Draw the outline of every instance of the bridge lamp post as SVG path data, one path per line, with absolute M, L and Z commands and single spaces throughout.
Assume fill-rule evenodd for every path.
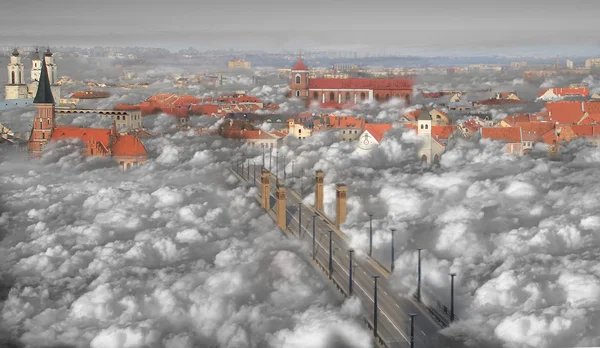
M 263 142 L 262 147 L 262 169 L 266 168 L 265 167 L 265 145 Z
M 284 182 L 286 178 L 286 158 L 285 153 L 283 156 L 282 154 L 283 160 L 283 166 Z
M 395 257 L 394 244 L 394 236 L 396 229 L 391 228 L 391 272 L 395 271 L 394 270 Z
M 450 318 L 451 324 L 454 320 L 454 277 L 457 275 L 454 273 L 450 273 L 451 281 L 451 299 L 450 314 Z
M 302 234 L 302 223 L 301 225 L 302 218 L 301 220 L 302 214 L 302 202 L 299 202 L 298 204 L 299 208 L 298 213 L 298 238 L 301 238 Z
M 269 155 L 269 171 L 272 171 L 272 148 L 270 148 Z
M 377 280 L 379 276 L 380 275 L 372 275 L 372 276 L 374 280 L 374 304 L 373 323 L 373 328 L 374 336 L 376 339 L 377 335 L 377 316 L 378 312 L 377 295 Z
M 349 254 L 349 296 L 352 296 L 353 292 L 353 254 L 354 250 L 353 249 L 349 249 L 351 250 L 348 250 Z
M 247 162 L 247 177 L 249 181 L 250 167 L 250 162 L 248 157 Z
M 372 220 L 373 214 L 371 213 L 369 213 L 369 234 L 369 255 L 371 258 L 372 254 Z
M 417 248 L 418 254 L 418 264 L 417 287 L 417 301 L 420 302 L 421 302 L 421 251 L 422 249 L 420 247 L 418 250 Z
M 331 279 L 332 278 L 333 268 L 332 246 L 332 230 L 327 231 L 329 232 L 329 279 Z
M 416 317 L 418 315 L 414 313 L 409 313 L 410 321 L 410 348 L 414 348 L 414 317 Z
M 315 233 L 316 227 L 315 229 L 316 223 L 316 215 L 313 215 L 312 218 L 312 252 L 313 260 L 315 259 L 316 247 L 315 249 L 316 244 Z
M 254 161 L 253 162 L 253 183 L 256 184 L 256 165 Z

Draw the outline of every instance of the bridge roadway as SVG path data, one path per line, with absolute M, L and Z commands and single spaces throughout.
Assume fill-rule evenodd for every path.
M 397 296 L 391 288 L 389 282 L 390 273 L 371 258 L 365 255 L 361 256 L 355 252 L 353 256 L 353 295 L 360 298 L 366 311 L 365 316 L 372 328 L 374 301 L 374 281 L 371 275 L 378 275 L 378 333 L 385 346 L 392 348 L 399 347 L 409 347 L 410 324 L 409 313 L 417 314 L 415 321 L 415 347 L 441 347 L 438 332 L 442 327 L 426 313 L 424 309 L 411 298 Z M 286 186 L 287 200 L 287 216 L 288 232 L 292 233 L 297 237 L 307 241 L 309 246 L 309 252 L 312 253 L 312 216 L 315 215 L 316 246 L 315 251 L 316 261 L 324 272 L 328 274 L 329 262 L 329 230 L 332 230 L 333 269 L 332 278 L 339 287 L 341 291 L 347 295 L 349 290 L 349 239 L 340 229 L 335 227 L 322 213 L 316 211 L 310 206 L 303 203 L 301 216 L 302 228 L 298 235 L 298 211 L 299 203 L 303 201 L 297 193 Z M 254 178 L 254 169 L 251 165 L 249 178 L 247 170 L 243 172 L 243 178 L 258 187 L 260 193 L 260 166 L 256 168 L 256 178 Z M 274 217 L 275 205 L 276 178 L 271 173 L 271 209 Z

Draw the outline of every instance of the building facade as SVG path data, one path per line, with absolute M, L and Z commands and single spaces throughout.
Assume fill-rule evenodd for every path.
M 42 63 L 37 49 L 31 57 L 32 66 L 30 74 L 30 83 L 26 84 L 24 74 L 24 64 L 21 60 L 21 56 L 16 48 L 12 54 L 8 66 L 8 80 L 5 89 L 5 99 L 19 99 L 34 98 L 37 92 L 39 80 L 41 75 Z M 58 84 L 57 65 L 55 64 L 53 55 L 49 48 L 43 55 L 53 96 L 55 102 L 60 101 L 60 87 Z
M 133 135 L 122 135 L 117 131 L 115 122 L 110 129 L 82 128 L 71 126 L 56 126 L 56 111 L 49 78 L 49 71 L 46 67 L 46 60 L 42 61 L 40 78 L 37 91 L 34 100 L 35 113 L 32 127 L 28 142 L 28 151 L 35 157 L 39 156 L 48 142 L 53 141 L 72 139 L 79 139 L 85 144 L 84 155 L 91 156 L 113 157 L 117 162 L 122 170 L 129 169 L 147 161 L 146 149 L 139 139 Z
M 406 79 L 338 78 L 311 78 L 309 70 L 300 57 L 296 65 L 291 69 L 290 76 L 290 97 L 297 98 L 303 100 L 307 106 L 313 104 L 318 104 L 322 106 L 336 108 L 368 101 L 386 102 L 394 98 L 402 100 L 406 105 L 410 105 L 412 101 L 413 91 L 413 80 Z
M 228 62 L 228 68 L 231 69 L 250 69 L 251 67 L 251 63 L 242 59 L 235 59 Z

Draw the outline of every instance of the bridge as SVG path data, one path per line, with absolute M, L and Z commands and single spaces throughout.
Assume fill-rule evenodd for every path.
M 406 347 L 428 347 L 432 348 L 458 346 L 437 333 L 451 322 L 449 309 L 439 301 L 433 301 L 433 306 L 427 306 L 415 297 L 402 297 L 395 294 L 390 285 L 390 272 L 373 258 L 366 256 L 358 256 L 350 249 L 348 236 L 342 231 L 320 211 L 313 206 L 304 204 L 301 194 L 284 186 L 282 181 L 262 166 L 241 163 L 235 164 L 231 170 L 238 179 L 250 187 L 257 187 L 259 193 L 256 197 L 281 229 L 286 236 L 306 241 L 305 257 L 310 260 L 310 264 L 324 276 L 341 297 L 357 296 L 363 304 L 365 325 L 373 332 L 377 346 L 389 348 Z M 454 321 L 459 319 L 454 315 Z

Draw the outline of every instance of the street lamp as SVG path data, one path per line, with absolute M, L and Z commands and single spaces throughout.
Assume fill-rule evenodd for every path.
M 416 313 L 409 313 L 410 321 L 410 348 L 414 348 L 414 317 L 418 316 L 417 315 Z
M 312 218 L 312 251 L 313 261 L 315 258 L 315 250 L 316 243 L 315 234 L 315 230 L 316 222 L 315 224 L 316 219 L 316 215 L 313 215 Z
M 298 238 L 301 238 L 302 232 L 301 218 L 302 214 L 302 202 L 299 202 L 298 204 L 299 208 L 298 213 Z
M 272 171 L 272 148 L 270 148 L 269 155 L 269 171 Z
M 374 336 L 376 339 L 377 335 L 377 316 L 378 312 L 377 297 L 377 280 L 379 276 L 380 275 L 372 275 L 372 276 L 374 280 L 374 308 L 373 319 L 374 317 L 373 324 L 373 328 Z
M 327 231 L 329 232 L 329 279 L 333 278 L 332 277 L 333 267 L 332 246 L 332 230 Z
M 263 142 L 262 147 L 262 169 L 266 168 L 265 167 L 265 145 Z
M 450 316 L 450 321 L 453 322 L 454 320 L 454 278 L 456 275 L 455 273 L 451 273 L 449 274 L 451 277 L 451 297 Z
M 349 296 L 352 296 L 353 290 L 353 254 L 354 250 L 353 249 L 349 249 L 351 250 L 348 250 L 349 254 Z
M 423 249 L 419 248 L 418 251 L 418 265 L 417 292 L 417 301 L 420 302 L 421 302 L 421 250 Z
M 392 228 L 391 231 L 391 272 L 395 271 L 394 270 L 395 257 L 394 246 L 394 235 L 396 230 Z
M 247 160 L 247 179 L 249 180 L 250 169 L 250 165 L 249 158 Z
M 256 165 L 254 161 L 253 162 L 253 183 L 256 184 Z
M 372 254 L 372 220 L 373 214 L 371 213 L 367 214 L 369 215 L 370 222 L 369 229 L 369 255 L 371 258 Z
M 283 166 L 284 182 L 286 178 L 286 158 L 285 153 L 283 156 L 282 154 L 283 160 Z

